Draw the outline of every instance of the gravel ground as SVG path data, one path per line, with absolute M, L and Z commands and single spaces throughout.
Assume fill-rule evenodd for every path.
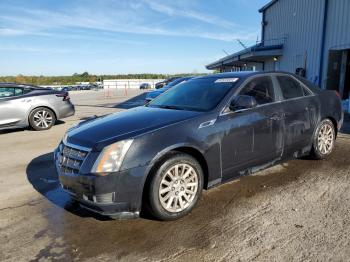
M 68 195 L 60 189 L 52 162 L 52 153 L 67 128 L 73 124 L 92 115 L 100 115 L 126 109 L 141 104 L 144 93 L 130 90 L 126 97 L 124 91 L 72 93 L 72 99 L 77 106 L 77 114 L 65 120 L 50 130 L 42 132 L 36 132 L 28 130 L 14 130 L 0 133 L 0 261 L 71 261 L 75 260 L 102 261 L 283 261 L 350 261 L 350 160 L 350 136 L 346 134 L 339 134 L 334 153 L 324 161 L 295 160 L 237 180 L 205 192 L 198 206 L 190 215 L 180 220 L 171 222 L 161 222 L 144 218 L 120 221 L 105 219 L 94 215 L 82 209 L 71 201 Z

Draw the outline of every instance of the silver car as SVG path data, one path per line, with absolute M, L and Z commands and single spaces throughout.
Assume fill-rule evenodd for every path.
M 75 111 L 74 105 L 71 103 L 68 92 L 61 91 L 57 91 L 47 88 L 43 88 L 34 86 L 8 83 L 0 83 L 0 130 L 10 128 L 21 128 L 30 126 L 35 130 L 46 130 L 52 127 L 55 123 L 57 119 L 60 119 L 74 115 Z

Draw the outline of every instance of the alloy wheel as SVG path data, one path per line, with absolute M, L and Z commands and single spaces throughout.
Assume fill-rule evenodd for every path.
M 36 112 L 35 113 L 33 117 L 33 121 L 36 126 L 40 128 L 47 128 L 51 125 L 53 121 L 53 117 L 50 112 L 49 112 L 45 110 L 40 110 Z
M 184 210 L 189 207 L 195 198 L 198 190 L 199 182 L 198 174 L 192 166 L 188 164 L 176 164 L 168 169 L 165 173 L 161 181 L 159 189 L 159 196 L 160 202 L 163 208 L 167 211 L 173 213 L 180 212 Z
M 334 144 L 334 130 L 332 126 L 328 123 L 324 123 L 321 127 L 319 131 L 317 140 L 318 146 L 319 151 L 324 155 L 328 154 L 332 151 Z

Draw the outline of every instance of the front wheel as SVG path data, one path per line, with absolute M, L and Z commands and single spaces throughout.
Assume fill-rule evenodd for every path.
M 334 147 L 335 141 L 335 128 L 333 124 L 329 119 L 324 119 L 326 120 L 321 121 L 316 130 L 315 135 L 313 142 L 313 148 L 312 146 L 311 156 L 316 159 L 322 159 L 329 155 L 332 151 Z
M 179 153 L 164 161 L 156 171 L 153 176 L 150 183 L 149 197 L 149 201 L 151 212 L 155 217 L 161 220 L 174 220 L 182 217 L 190 213 L 198 201 L 202 191 L 203 185 L 203 172 L 199 163 L 192 157 L 186 154 Z
M 50 129 L 55 123 L 56 119 L 55 115 L 52 110 L 49 109 L 44 107 L 34 109 L 30 114 L 29 117 L 29 121 L 30 125 L 33 129 L 38 131 Z

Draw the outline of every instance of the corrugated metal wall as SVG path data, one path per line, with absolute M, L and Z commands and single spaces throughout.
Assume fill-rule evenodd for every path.
M 278 62 L 270 61 L 266 63 L 265 70 L 280 70 L 294 72 L 297 67 L 304 67 L 304 59 L 307 54 L 307 60 L 306 67 L 308 79 L 317 83 L 320 77 L 319 74 L 321 58 L 322 31 L 323 27 L 325 0 L 280 0 L 265 11 L 265 20 L 267 24 L 265 27 L 265 40 L 286 37 L 284 48 L 283 55 Z M 328 61 L 329 50 L 337 50 L 350 49 L 350 0 L 328 0 L 328 16 L 326 28 L 323 65 L 323 70 L 321 78 L 321 83 L 324 88 L 327 77 Z
M 328 12 L 327 27 L 325 43 L 325 47 L 323 73 L 323 85 L 327 77 L 328 60 L 328 56 L 329 50 L 339 50 L 350 49 L 350 0 L 329 0 Z
M 306 60 L 307 78 L 312 81 L 318 80 L 319 69 L 322 29 L 324 0 L 280 0 L 265 11 L 265 20 L 267 24 L 265 27 L 265 41 L 277 38 L 286 38 L 284 46 L 283 56 L 277 61 L 275 66 L 273 61 L 266 63 L 266 70 L 273 69 L 285 71 L 294 72 L 297 67 L 304 67 L 305 58 Z

